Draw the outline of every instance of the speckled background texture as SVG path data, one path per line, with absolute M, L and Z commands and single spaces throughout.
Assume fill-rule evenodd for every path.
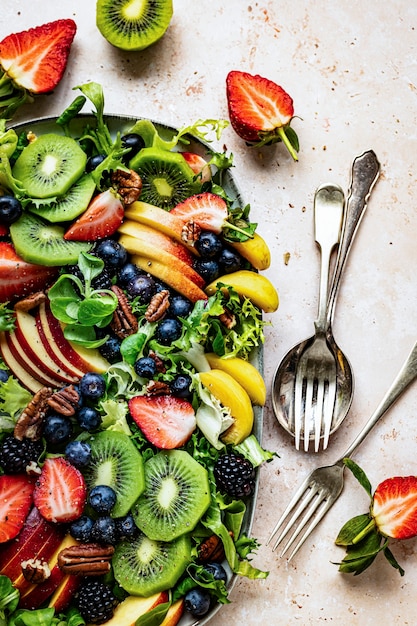
M 93 80 L 103 84 L 107 112 L 152 118 L 180 128 L 200 118 L 228 118 L 224 79 L 232 68 L 257 73 L 276 81 L 293 96 L 297 118 L 292 124 L 300 139 L 299 162 L 294 163 L 281 144 L 268 148 L 250 150 L 228 127 L 216 147 L 226 146 L 235 156 L 234 174 L 242 193 L 272 250 L 272 264 L 266 274 L 278 288 L 281 303 L 277 313 L 265 317 L 272 323 L 266 328 L 265 375 L 269 391 L 274 369 L 291 346 L 312 334 L 318 301 L 319 254 L 313 238 L 313 198 L 316 187 L 327 182 L 339 184 L 347 191 L 353 157 L 373 148 L 381 163 L 381 172 L 346 267 L 335 312 L 334 332 L 337 342 L 350 359 L 356 380 L 355 394 L 350 413 L 323 454 L 296 452 L 291 438 L 279 426 L 273 414 L 269 397 L 264 413 L 264 446 L 280 455 L 261 469 L 259 495 L 253 530 L 261 545 L 252 563 L 271 572 L 265 581 L 238 580 L 230 600 L 211 621 L 212 626 L 265 624 L 405 625 L 416 624 L 417 570 L 417 539 L 392 544 L 392 550 L 406 572 L 402 578 L 382 556 L 360 577 L 340 575 L 336 564 L 345 553 L 333 543 L 339 529 L 348 518 L 366 511 L 370 503 L 364 491 L 347 472 L 344 493 L 305 546 L 290 563 L 264 543 L 298 483 L 314 466 L 331 463 L 340 456 L 376 407 L 411 349 L 417 334 L 416 262 L 417 258 L 417 4 L 406 0 L 369 0 L 308 1 L 174 0 L 174 17 L 166 35 L 159 43 L 140 53 L 128 54 L 110 47 L 95 27 L 95 2 L 91 0 L 1 0 L 0 37 L 58 18 L 72 17 L 79 27 L 65 76 L 54 95 L 40 98 L 22 109 L 15 121 L 60 113 L 74 98 L 73 86 Z M 366 471 L 374 488 L 385 477 L 417 473 L 417 386 L 410 388 L 357 451 L 354 458 Z

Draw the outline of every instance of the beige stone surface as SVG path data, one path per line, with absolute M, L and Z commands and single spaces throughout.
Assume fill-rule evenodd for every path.
M 269 397 L 264 414 L 264 445 L 280 456 L 261 469 L 259 498 L 252 532 L 262 544 L 253 562 L 271 573 L 264 582 L 239 580 L 232 593 L 231 600 L 210 622 L 211 626 L 267 624 L 408 625 L 416 623 L 417 568 L 416 539 L 391 545 L 406 574 L 403 578 L 380 556 L 372 567 L 358 578 L 341 575 L 335 564 L 344 554 L 333 542 L 340 527 L 350 516 L 367 511 L 367 495 L 349 474 L 343 494 L 306 545 L 290 564 L 264 543 L 297 484 L 314 466 L 333 462 L 342 453 L 380 401 L 416 339 L 417 183 L 417 4 L 408 0 L 349 0 L 327 1 L 239 0 L 174 0 L 174 18 L 163 40 L 142 53 L 129 54 L 111 48 L 95 28 L 94 0 L 1 0 L 0 36 L 61 17 L 73 17 L 79 26 L 66 75 L 56 92 L 23 109 L 17 119 L 59 114 L 75 95 L 70 88 L 93 79 L 104 86 L 107 112 L 150 117 L 180 128 L 200 118 L 227 118 L 225 79 L 229 70 L 238 69 L 261 74 L 279 83 L 293 96 L 297 117 L 292 124 L 300 139 L 299 162 L 293 163 L 281 144 L 271 148 L 248 149 L 229 126 L 217 147 L 226 146 L 235 156 L 234 175 L 272 252 L 272 264 L 266 274 L 278 288 L 281 304 L 277 313 L 267 316 L 272 325 L 266 329 L 265 374 L 269 390 L 275 366 L 291 346 L 312 334 L 317 307 L 319 256 L 313 238 L 312 197 L 317 186 L 330 181 L 348 189 L 351 163 L 356 155 L 373 148 L 383 167 L 348 262 L 336 308 L 334 330 L 337 341 L 350 358 L 357 383 L 351 411 L 324 454 L 298 452 L 273 415 Z M 414 384 L 386 416 L 356 453 L 355 460 L 365 469 L 374 487 L 386 477 L 416 473 L 417 421 L 416 388 Z

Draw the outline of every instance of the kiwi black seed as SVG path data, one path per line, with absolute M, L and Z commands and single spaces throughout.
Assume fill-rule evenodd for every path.
M 110 44 L 122 50 L 133 51 L 143 50 L 157 41 L 165 34 L 173 14 L 173 0 L 98 0 L 96 6 L 96 21 L 98 29 Z
M 13 175 L 23 186 L 28 196 L 36 198 L 48 198 L 65 194 L 71 186 L 81 175 L 84 171 L 87 159 L 86 155 L 79 145 L 73 138 L 50 133 L 40 136 L 25 147 L 13 167 Z
M 151 147 L 141 150 L 130 162 L 129 167 L 137 172 L 142 180 L 142 188 L 140 200 L 159 207 L 169 210 L 190 196 L 201 191 L 201 185 L 195 178 L 194 173 L 181 154 Z
M 145 463 L 145 490 L 132 509 L 132 514 L 135 522 L 139 529 L 151 539 L 158 541 L 171 541 L 184 534 L 192 531 L 208 507 L 211 500 L 208 473 L 190 454 L 182 450 L 159 451 Z
M 91 175 L 85 174 L 78 179 L 69 189 L 64 195 L 51 199 L 48 203 L 46 200 L 31 204 L 28 208 L 34 213 L 53 223 L 60 222 L 71 221 L 80 215 L 87 207 L 93 195 L 96 186 L 94 180 Z
M 58 225 L 47 224 L 40 218 L 26 211 L 19 219 L 10 226 L 10 235 L 16 251 L 22 258 L 25 262 L 49 266 L 58 266 L 72 264 L 76 263 L 81 252 L 88 252 L 92 246 L 92 243 L 69 241 L 64 240 L 64 228 Z
M 132 541 L 124 541 L 117 544 L 112 560 L 113 571 L 116 580 L 123 589 L 131 595 L 147 597 L 156 593 L 170 589 L 174 586 L 191 561 L 191 543 L 189 535 L 184 535 L 171 542 L 153 541 L 140 532 L 138 537 Z
M 91 436 L 87 440 L 91 447 L 92 458 L 90 463 L 83 473 L 89 490 L 95 486 L 104 485 L 111 486 L 116 493 L 116 502 L 110 514 L 114 517 L 121 517 L 126 515 L 145 488 L 143 461 L 142 457 L 128 435 L 121 432 L 107 430 Z

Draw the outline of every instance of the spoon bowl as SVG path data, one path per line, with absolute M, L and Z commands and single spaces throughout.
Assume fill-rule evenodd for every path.
M 334 307 L 343 269 L 360 222 L 366 208 L 370 193 L 379 175 L 380 165 L 374 152 L 368 151 L 354 159 L 352 168 L 350 189 L 344 215 L 341 238 L 335 267 L 329 292 L 326 314 L 326 337 L 327 343 L 335 358 L 336 368 L 336 396 L 330 430 L 330 434 L 334 433 L 344 420 L 351 406 L 354 390 L 354 379 L 352 369 L 348 359 L 338 346 L 333 336 L 331 325 L 333 317 Z M 299 343 L 289 350 L 282 360 L 277 368 L 273 378 L 271 394 L 273 410 L 280 425 L 295 438 L 295 428 L 296 418 L 294 405 L 296 374 L 299 362 L 303 354 L 316 338 L 313 336 Z M 308 438 L 314 438 L 314 433 L 310 433 Z

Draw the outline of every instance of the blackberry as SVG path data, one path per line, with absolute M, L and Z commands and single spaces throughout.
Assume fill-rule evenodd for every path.
M 255 488 L 255 470 L 250 461 L 240 455 L 232 453 L 220 456 L 214 467 L 214 476 L 219 490 L 235 498 L 240 498 L 251 495 Z
M 4 439 L 0 448 L 0 465 L 5 473 L 12 474 L 25 473 L 27 467 L 32 462 L 37 462 L 43 450 L 43 444 L 39 441 L 32 441 L 28 439 L 18 440 L 12 435 L 7 435 Z
M 95 624 L 101 624 L 111 619 L 113 615 L 114 609 L 117 604 L 117 600 L 109 587 L 100 580 L 90 580 L 86 579 L 81 585 L 77 595 L 77 603 L 78 609 L 85 621 Z

